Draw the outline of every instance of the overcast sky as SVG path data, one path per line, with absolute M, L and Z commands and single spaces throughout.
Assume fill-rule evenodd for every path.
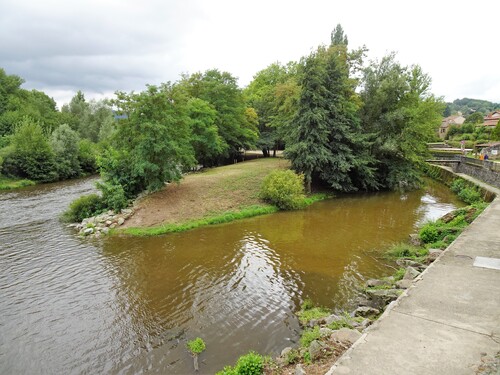
M 450 101 L 457 98 L 468 97 L 500 102 L 500 0 L 452 1 L 429 0 L 407 1 L 361 0 L 256 0 L 248 1 L 226 0 L 59 0 L 0 0 L 0 67 L 25 79 L 24 88 L 42 90 L 61 104 L 68 102 L 77 90 L 82 90 L 88 98 L 112 97 L 115 90 L 142 90 L 145 85 L 177 80 L 182 72 L 192 73 L 213 68 L 229 72 L 238 78 L 241 87 L 248 84 L 255 73 L 276 61 L 298 60 L 319 45 L 329 43 L 330 33 L 339 22 L 348 36 L 350 48 L 368 46 L 370 58 L 380 58 L 391 51 L 396 51 L 398 60 L 405 65 L 418 64 L 433 78 L 432 92 Z

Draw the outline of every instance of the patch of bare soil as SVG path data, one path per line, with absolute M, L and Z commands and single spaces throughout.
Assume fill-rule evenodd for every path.
M 351 345 L 350 343 L 346 343 L 329 340 L 323 343 L 328 346 L 323 350 L 322 357 L 315 359 L 313 363 L 307 364 L 302 362 L 301 365 L 307 375 L 323 375 L 329 371 L 330 369 L 340 357 Z M 294 364 L 282 365 L 269 365 L 265 367 L 264 372 L 265 375 L 287 375 L 296 373 L 296 368 L 299 363 L 292 363 Z
M 243 207 L 262 203 L 258 197 L 260 186 L 264 177 L 271 171 L 275 169 L 283 169 L 289 167 L 289 162 L 281 158 L 267 158 L 248 161 L 232 165 L 210 169 L 206 171 L 187 175 L 180 183 L 169 184 L 162 190 L 138 200 L 134 205 L 134 215 L 122 227 L 151 227 L 163 224 L 183 223 L 187 221 L 220 214 L 224 212 L 237 210 Z

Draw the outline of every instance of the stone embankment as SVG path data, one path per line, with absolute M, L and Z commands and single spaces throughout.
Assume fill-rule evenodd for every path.
M 310 373 L 309 365 L 305 363 L 295 363 L 302 358 L 307 358 L 317 363 L 330 363 L 326 367 L 324 372 L 330 367 L 332 362 L 350 348 L 384 312 L 404 291 L 412 286 L 414 282 L 429 265 L 441 256 L 444 250 L 436 249 L 430 249 L 426 258 L 421 263 L 409 258 L 401 258 L 396 261 L 398 266 L 405 269 L 405 273 L 401 279 L 397 279 L 393 276 L 377 279 L 367 280 L 357 303 L 357 308 L 352 312 L 339 315 L 332 314 L 322 318 L 309 320 L 304 326 L 305 330 L 318 330 L 319 337 L 312 341 L 307 348 L 303 347 L 297 350 L 290 347 L 283 349 L 280 356 L 274 361 L 281 371 L 274 369 L 276 373 L 293 373 L 297 375 Z M 317 374 L 317 368 L 311 372 Z
M 134 212 L 133 209 L 123 209 L 119 214 L 111 210 L 96 216 L 84 219 L 81 223 L 68 224 L 68 227 L 75 228 L 80 236 L 91 237 L 99 237 L 108 234 L 110 230 L 118 227 L 124 224 L 126 220 L 132 216 Z
M 442 254 L 438 254 L 438 259 L 412 282 L 411 286 L 403 292 L 402 296 L 388 306 L 382 315 L 342 356 L 326 374 L 330 375 L 351 374 L 391 375 L 410 374 L 430 375 L 439 374 L 448 375 L 499 374 L 500 364 L 500 284 L 500 232 L 497 227 L 500 217 L 500 191 L 466 175 L 458 175 L 489 190 L 497 197 L 455 240 Z

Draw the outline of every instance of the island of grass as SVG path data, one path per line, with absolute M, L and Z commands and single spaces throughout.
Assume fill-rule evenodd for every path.
M 122 226 L 121 233 L 146 236 L 163 234 L 183 231 L 206 225 L 218 224 L 249 217 L 276 212 L 279 208 L 263 201 L 260 196 L 263 179 L 272 172 L 278 170 L 287 170 L 290 166 L 289 161 L 282 158 L 262 158 L 210 169 L 186 175 L 179 183 L 168 184 L 164 189 L 136 201 L 134 208 L 135 214 Z M 304 203 L 306 205 L 323 198 L 325 195 L 314 195 L 305 198 Z

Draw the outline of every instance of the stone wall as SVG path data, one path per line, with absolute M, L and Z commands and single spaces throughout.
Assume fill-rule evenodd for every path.
M 445 165 L 443 164 L 453 164 L 451 163 L 438 163 L 440 165 L 428 164 L 426 170 L 426 174 L 430 177 L 445 184 L 445 185 L 450 186 L 454 180 L 458 177 L 452 170 L 451 166 Z M 496 197 L 496 193 L 482 186 L 477 185 L 467 180 L 464 180 L 466 184 L 471 187 L 476 186 L 481 194 L 483 200 L 487 202 L 491 202 Z M 444 169 L 442 166 L 449 167 Z
M 472 159 L 464 157 L 460 157 L 460 161 L 457 163 L 453 163 L 453 165 L 450 165 L 455 173 L 463 173 L 482 181 L 495 187 L 500 188 L 500 164 L 495 162 L 478 160 L 479 159 Z

